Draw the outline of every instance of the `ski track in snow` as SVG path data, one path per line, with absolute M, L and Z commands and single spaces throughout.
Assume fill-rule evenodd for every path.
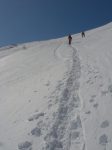
M 57 111 L 54 116 L 53 120 L 54 120 L 52 124 L 50 129 L 47 130 L 49 131 L 45 137 L 45 145 L 43 148 L 43 150 L 69 150 L 77 148 L 75 149 L 79 150 L 85 150 L 85 144 L 83 132 L 83 127 L 80 115 L 81 103 L 78 94 L 79 85 L 80 69 L 80 61 L 77 52 L 75 48 L 71 46 L 71 47 L 73 51 L 73 59 L 71 71 L 69 73 L 68 77 L 66 81 L 65 87 L 62 91 L 61 96 L 58 97 L 58 107 Z

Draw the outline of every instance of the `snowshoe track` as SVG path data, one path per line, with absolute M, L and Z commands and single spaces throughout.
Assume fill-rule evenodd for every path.
M 81 106 L 81 102 L 79 97 L 78 94 L 79 84 L 79 80 L 81 72 L 80 61 L 78 56 L 77 51 L 74 47 L 71 46 L 72 51 L 73 49 L 73 54 L 72 59 L 73 59 L 72 63 L 72 67 L 65 84 L 65 88 L 62 91 L 61 96 L 58 97 L 58 106 L 57 113 L 56 111 L 53 120 L 54 120 L 48 131 L 48 132 L 44 139 L 46 144 L 44 148 L 43 146 L 43 150 L 70 150 L 74 149 L 79 150 L 85 150 L 85 140 L 84 136 L 83 127 L 80 115 Z

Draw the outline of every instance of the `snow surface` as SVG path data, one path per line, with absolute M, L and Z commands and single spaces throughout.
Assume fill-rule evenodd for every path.
M 102 27 L 92 30 L 86 32 L 86 38 L 81 38 L 81 34 L 73 35 L 73 39 L 71 47 L 68 44 L 67 37 L 40 42 L 35 42 L 8 46 L 0 49 L 0 150 L 112 150 L 112 76 L 112 22 Z

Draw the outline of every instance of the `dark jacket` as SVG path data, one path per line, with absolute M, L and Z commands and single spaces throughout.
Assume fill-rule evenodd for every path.
M 68 36 L 69 44 L 70 45 L 72 40 L 72 36 L 70 35 Z

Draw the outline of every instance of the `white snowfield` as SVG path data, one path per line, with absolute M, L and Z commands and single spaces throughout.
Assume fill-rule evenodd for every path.
M 67 37 L 40 42 L 35 42 L 17 45 L 13 45 L 6 47 L 0 49 L 0 150 L 112 150 L 112 22 L 102 27 L 92 30 L 86 32 L 86 37 L 82 38 L 80 34 L 74 35 L 73 36 L 72 46 L 69 46 Z

